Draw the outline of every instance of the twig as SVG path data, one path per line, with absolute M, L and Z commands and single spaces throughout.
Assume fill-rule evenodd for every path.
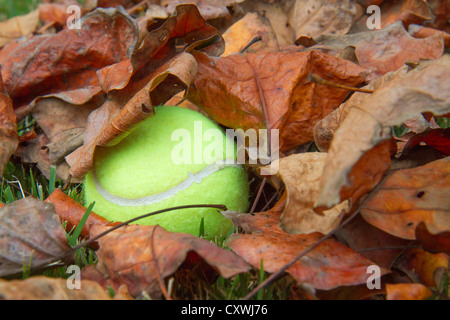
M 262 40 L 262 37 L 260 36 L 258 36 L 254 38 L 242 49 L 240 51 L 241 54 L 245 52 L 249 47 L 258 42 Z
M 70 173 L 62 189 L 61 189 L 64 193 L 67 190 L 71 182 L 72 175 Z
M 164 212 L 182 209 L 197 208 L 216 208 L 223 211 L 227 211 L 227 207 L 223 205 L 207 205 L 201 204 L 199 205 L 189 205 L 173 207 L 152 212 L 145 214 L 121 223 L 116 225 L 105 231 L 85 241 L 74 247 L 70 250 L 60 256 L 50 258 L 42 262 L 38 265 L 33 266 L 33 270 L 42 269 L 48 269 L 49 265 L 53 264 L 60 267 L 59 261 L 64 261 L 73 254 L 79 249 L 83 247 L 88 246 L 100 238 L 113 231 L 119 228 L 127 225 L 133 222 L 146 217 L 162 213 Z
M 341 89 L 345 89 L 347 90 L 365 93 L 369 93 L 369 94 L 374 92 L 373 90 L 351 87 L 334 83 L 330 81 L 324 79 L 318 75 L 313 73 L 312 73 L 308 75 L 308 79 L 313 82 L 315 83 L 333 87 Z
M 288 263 L 281 268 L 270 276 L 256 287 L 248 294 L 242 299 L 248 300 L 256 294 L 260 290 L 266 287 L 276 280 L 280 276 L 290 267 L 300 259 L 306 255 L 322 243 L 329 238 L 346 225 L 358 215 L 360 211 L 367 203 L 378 191 L 387 179 L 390 175 L 391 177 L 392 171 L 388 171 L 383 178 L 377 185 L 366 197 L 360 204 L 353 214 L 348 218 L 344 222 L 322 237 L 310 247 L 304 250 Z
M 111 232 L 119 228 L 127 225 L 138 220 L 154 215 L 169 211 L 177 210 L 181 209 L 198 208 L 216 208 L 225 211 L 227 210 L 226 206 L 222 205 L 187 205 L 181 206 L 173 207 L 156 211 L 142 215 L 121 223 L 114 226 L 107 230 L 84 242 L 83 242 L 76 246 L 72 248 L 72 251 L 75 251 L 81 248 L 91 244 L 98 239 Z
M 276 197 L 281 193 L 279 192 L 283 189 L 280 188 L 280 189 L 276 191 L 265 205 L 261 210 L 261 212 L 265 211 Z
M 254 213 L 256 206 L 262 193 L 262 191 L 266 183 L 267 179 L 268 178 L 264 177 L 260 186 L 258 190 L 258 192 L 254 201 L 251 209 L 249 213 L 252 214 Z

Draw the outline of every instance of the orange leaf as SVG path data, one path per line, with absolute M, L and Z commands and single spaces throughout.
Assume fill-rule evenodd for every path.
M 230 277 L 239 273 L 248 271 L 249 267 L 242 259 L 231 252 L 220 248 L 208 241 L 189 234 L 169 232 L 158 226 L 128 225 L 105 235 L 98 240 L 100 248 L 97 252 L 99 259 L 96 269 L 103 277 L 109 278 L 112 283 L 119 284 L 125 284 L 128 288 L 131 295 L 137 298 L 144 290 L 151 298 L 158 299 L 161 295 L 160 283 L 175 272 L 187 258 L 189 252 L 193 251 L 204 260 L 207 264 L 226 278 Z M 91 232 L 97 234 L 108 228 L 95 225 Z
M 364 79 L 364 69 L 351 62 L 324 54 L 317 51 L 291 52 L 281 52 L 237 54 L 221 58 L 214 58 L 198 52 L 193 53 L 199 65 L 198 72 L 194 82 L 195 86 L 189 93 L 189 99 L 198 105 L 217 121 L 227 127 L 238 128 L 245 130 L 263 128 L 280 129 L 280 149 L 284 151 L 313 140 L 313 128 L 317 122 L 336 108 L 346 98 L 348 90 L 336 89 L 310 82 L 307 78 L 310 73 L 316 73 L 334 82 L 354 86 L 360 84 Z
M 371 224 L 397 237 L 414 240 L 416 227 L 419 223 L 424 222 L 429 230 L 434 234 L 450 231 L 450 221 L 449 217 L 450 199 L 448 195 L 450 191 L 450 156 L 416 168 L 399 170 L 393 173 L 381 186 L 379 190 L 367 203 L 361 211 L 362 217 Z
M 12 101 L 6 92 L 2 79 L 0 74 L 0 177 L 3 176 L 3 173 L 10 158 L 14 153 L 18 146 L 18 138 L 17 129 L 16 116 L 13 109 Z
M 371 172 L 375 163 L 387 170 L 390 166 L 386 150 L 390 150 L 391 126 L 400 125 L 409 119 L 423 112 L 428 111 L 438 114 L 446 114 L 450 109 L 450 93 L 449 82 L 445 80 L 450 69 L 450 56 L 444 56 L 437 60 L 422 63 L 415 69 L 405 74 L 405 70 L 400 70 L 394 78 L 380 87 L 361 105 L 350 109 L 333 138 L 328 154 L 328 160 L 324 168 L 321 183 L 321 193 L 315 205 L 318 211 L 331 207 L 344 200 L 341 193 L 344 187 L 352 184 L 349 174 L 355 166 L 360 165 L 359 172 Z M 381 156 L 381 161 L 373 160 L 366 152 L 372 152 Z M 384 171 L 376 170 L 377 176 L 373 180 L 376 185 Z M 364 186 L 356 183 L 349 190 L 355 190 Z M 374 148 L 381 148 L 384 152 L 373 152 Z M 369 188 L 359 193 L 360 196 L 371 189 Z M 360 161 L 365 154 L 365 163 Z M 355 173 L 354 178 L 359 176 Z
M 21 116 L 29 112 L 32 106 L 24 107 L 30 102 L 37 97 L 51 94 L 78 105 L 84 103 L 100 92 L 101 88 L 96 75 L 96 71 L 106 66 L 123 60 L 133 51 L 138 36 L 134 21 L 123 9 L 111 10 L 98 9 L 83 17 L 81 30 L 67 29 L 52 35 L 36 36 L 13 50 L 4 58 L 2 70 L 3 79 L 8 92 L 13 99 L 15 108 L 23 106 Z
M 368 277 L 367 268 L 374 263 L 342 244 L 332 239 L 328 239 L 290 267 L 286 271 L 299 282 L 311 284 L 316 289 L 329 290 L 338 287 L 366 283 Z M 320 239 L 322 235 L 318 233 L 304 235 L 276 234 L 267 234 L 256 233 L 252 234 L 232 234 L 225 244 L 256 268 L 259 268 L 263 259 L 264 270 L 272 273 L 277 271 L 296 257 L 299 253 L 312 245 Z M 382 268 L 382 274 L 388 272 Z
M 403 283 L 398 284 L 386 284 L 386 295 L 387 300 L 424 300 L 431 296 L 432 292 L 428 288 L 421 284 Z
M 66 228 L 66 232 L 68 232 L 78 225 L 86 211 L 86 208 L 67 195 L 58 188 L 56 188 L 45 201 L 52 203 L 55 207 L 55 210 L 59 217 L 62 222 L 67 222 Z M 119 222 L 112 223 L 109 221 L 98 215 L 93 212 L 91 212 L 85 224 L 82 229 L 80 236 L 88 239 L 91 235 L 91 228 L 95 225 L 107 226 L 112 226 Z M 95 243 L 93 247 L 97 247 Z

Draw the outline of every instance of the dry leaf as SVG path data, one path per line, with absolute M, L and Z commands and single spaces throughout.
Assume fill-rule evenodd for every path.
M 393 264 L 393 268 L 399 270 L 408 276 L 414 282 L 420 283 L 428 287 L 437 287 L 440 285 L 436 281 L 435 274 L 438 269 L 443 269 L 448 270 L 449 256 L 443 253 L 437 254 L 433 254 L 417 248 L 405 250 L 396 260 Z
M 381 26 L 383 27 L 387 26 L 399 20 L 401 20 L 406 28 L 411 24 L 421 24 L 425 21 L 432 19 L 432 13 L 428 4 L 427 1 L 419 0 L 401 0 L 396 2 L 388 1 L 384 2 L 383 7 L 382 5 Z
M 297 282 L 310 284 L 317 289 L 329 290 L 338 287 L 366 283 L 368 277 L 367 268 L 374 263 L 347 247 L 329 238 L 286 270 Z M 232 234 L 225 244 L 256 268 L 260 268 L 262 259 L 265 271 L 273 273 L 295 258 L 299 253 L 308 248 L 320 239 L 322 235 L 318 233 L 314 233 L 306 235 L 299 235 L 255 233 L 251 234 Z M 381 269 L 382 274 L 386 273 L 386 270 Z
M 154 299 L 159 299 L 161 295 L 160 282 L 177 271 L 186 259 L 189 252 L 194 251 L 210 266 L 225 278 L 248 271 L 249 267 L 242 259 L 231 252 L 220 248 L 208 241 L 189 234 L 169 232 L 158 226 L 150 226 L 130 225 L 111 232 L 98 240 L 100 248 L 97 252 L 99 259 L 96 269 L 104 276 L 114 283 L 126 284 L 132 297 L 137 297 L 144 292 Z M 108 228 L 98 226 L 94 226 L 90 234 L 98 234 Z
M 449 217 L 450 203 L 449 195 L 450 177 L 450 156 L 440 160 L 434 161 L 422 166 L 415 168 L 399 170 L 393 173 L 381 186 L 379 190 L 366 204 L 361 210 L 362 217 L 371 224 L 395 236 L 406 239 L 414 240 L 416 227 L 423 221 L 428 229 L 433 234 L 450 231 L 450 221 Z
M 368 69 L 373 70 L 376 76 L 380 76 L 390 71 L 395 71 L 402 67 L 408 61 L 420 61 L 420 59 L 437 59 L 443 55 L 444 51 L 444 40 L 442 34 L 435 34 L 423 39 L 418 39 L 411 36 L 405 29 L 401 22 L 402 21 L 398 21 L 380 30 L 370 31 L 346 35 L 324 35 L 317 38 L 313 39 L 312 43 L 317 45 L 312 46 L 312 49 L 316 47 L 320 48 L 325 46 L 329 50 L 340 52 L 350 46 L 355 47 L 355 54 L 360 65 Z M 311 47 L 311 39 L 298 39 L 296 44 Z
M 97 282 L 86 280 L 81 280 L 81 289 L 73 289 L 69 288 L 66 279 L 52 278 L 45 276 L 36 276 L 23 280 L 11 280 L 9 281 L 0 279 L 0 300 L 111 300 L 110 296 Z
M 315 205 L 318 211 L 332 206 L 346 199 L 340 196 L 342 189 L 352 181 L 347 177 L 354 166 L 359 163 L 363 170 L 372 168 L 359 161 L 361 157 L 377 145 L 382 146 L 383 141 L 391 141 L 391 126 L 400 125 L 414 115 L 427 111 L 437 115 L 447 114 L 450 110 L 450 91 L 449 82 L 445 80 L 450 70 L 450 56 L 446 55 L 437 60 L 426 63 L 404 75 L 389 82 L 375 91 L 365 103 L 357 108 L 351 108 L 335 135 L 329 151 L 329 160 L 325 166 L 321 182 L 321 193 Z M 384 172 L 379 172 L 378 182 Z M 389 166 L 383 165 L 386 171 Z M 371 160 L 371 157 L 366 156 L 367 160 Z M 370 162 L 373 166 L 374 161 L 370 161 Z
M 112 93 L 103 105 L 89 115 L 83 145 L 67 156 L 65 159 L 70 166 L 71 175 L 78 178 L 82 177 L 92 168 L 94 151 L 97 146 L 106 146 L 116 144 L 128 134 L 136 124 L 154 114 L 153 106 L 164 103 L 177 92 L 188 87 L 193 80 L 197 69 L 196 62 L 192 55 L 182 52 L 143 79 L 144 83 L 132 84 L 131 88 L 127 88 Z M 135 87 L 139 89 L 136 93 Z
M 64 256 L 73 249 L 67 243 L 66 236 L 59 219 L 55 212 L 54 205 L 29 197 L 15 201 L 0 209 L 0 237 L 1 241 L 0 250 L 0 277 L 10 276 L 22 273 L 25 265 L 32 270 L 38 267 L 43 267 L 43 264 L 50 260 L 57 259 Z
M 316 84 L 307 80 L 309 73 L 316 73 L 334 82 L 354 86 L 360 84 L 364 78 L 364 69 L 348 61 L 329 56 L 316 51 L 305 52 L 282 52 L 237 54 L 222 58 L 214 58 L 198 52 L 194 53 L 196 59 L 199 64 L 198 72 L 194 83 L 195 87 L 190 90 L 188 97 L 205 111 L 215 120 L 227 127 L 246 129 L 271 128 L 280 130 L 280 149 L 284 151 L 313 140 L 313 126 L 321 119 L 339 106 L 348 93 L 344 90 Z
M 296 0 L 294 5 L 289 15 L 289 21 L 295 32 L 295 39 L 299 38 L 300 36 L 317 37 L 324 34 L 346 34 L 350 29 L 357 12 L 356 6 L 352 1 L 348 0 Z
M 393 262 L 410 243 L 410 241 L 393 236 L 367 223 L 359 214 L 335 234 L 338 240 L 372 261 L 379 266 L 386 269 L 390 269 Z
M 417 227 L 415 232 L 416 238 L 421 244 L 425 250 L 434 253 L 445 253 L 450 256 L 450 231 L 446 232 L 443 232 L 435 234 L 430 233 L 426 226 L 424 222 L 420 222 Z
M 5 21 L 0 22 L 0 48 L 4 46 L 7 43 L 13 40 L 18 38 L 27 36 L 33 33 L 38 25 L 39 21 L 39 10 L 35 10 L 27 14 L 14 17 L 9 19 Z
M 386 284 L 386 300 L 424 300 L 431 296 L 432 292 L 425 286 L 421 284 L 411 283 L 400 283 L 396 284 Z
M 52 203 L 55 207 L 56 214 L 58 215 L 61 222 L 66 222 L 66 232 L 68 232 L 78 225 L 86 211 L 86 208 L 63 192 L 58 188 L 56 188 L 45 201 Z M 84 238 L 89 238 L 91 235 L 91 229 L 95 225 L 108 226 L 112 226 L 116 224 L 109 221 L 98 215 L 93 212 L 91 212 L 81 231 L 80 236 Z M 95 243 L 93 247 L 98 247 Z
M 5 85 L 10 95 L 14 100 L 14 107 L 24 107 L 20 114 L 22 116 L 26 114 L 32 109 L 33 105 L 27 107 L 36 97 L 52 95 L 74 104 L 83 104 L 99 93 L 101 88 L 96 75 L 96 71 L 106 66 L 120 61 L 128 57 L 134 49 L 137 39 L 137 28 L 135 22 L 124 10 L 120 9 L 98 9 L 88 14 L 82 18 L 81 30 L 67 29 L 52 35 L 35 36 L 9 53 L 3 60 L 2 73 Z
M 220 56 L 224 57 L 234 53 L 238 53 L 243 49 L 257 36 L 261 37 L 261 40 L 248 48 L 245 52 L 254 52 L 264 50 L 278 50 L 278 42 L 276 36 L 268 19 L 256 13 L 251 12 L 248 13 L 241 19 L 235 23 L 222 34 L 225 41 L 225 52 Z
M 4 87 L 1 75 L 0 76 L 0 177 L 2 177 L 7 164 L 10 158 L 14 153 L 18 146 L 18 139 L 16 117 L 12 105 L 12 101 L 6 92 L 6 88 Z
M 318 214 L 313 211 L 313 207 L 319 193 L 320 181 L 324 164 L 327 157 L 327 153 L 302 153 L 288 156 L 276 161 L 274 165 L 279 167 L 278 174 L 284 182 L 287 192 L 287 200 L 286 205 L 280 219 L 280 227 L 288 233 L 299 234 L 307 234 L 315 232 L 326 234 L 338 226 L 342 218 L 350 209 L 346 201 L 326 211 L 322 214 Z

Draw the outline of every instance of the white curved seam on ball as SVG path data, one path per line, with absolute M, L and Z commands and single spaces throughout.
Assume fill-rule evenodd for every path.
M 175 186 L 163 192 L 134 199 L 126 198 L 114 195 L 102 187 L 96 176 L 95 167 L 92 171 L 93 179 L 98 193 L 106 200 L 120 206 L 138 206 L 155 204 L 167 199 L 173 197 L 178 193 L 190 187 L 194 183 L 200 183 L 203 179 L 216 172 L 227 167 L 242 167 L 242 165 L 225 161 L 219 161 L 208 166 L 202 170 L 194 174 L 189 171 L 188 178 Z

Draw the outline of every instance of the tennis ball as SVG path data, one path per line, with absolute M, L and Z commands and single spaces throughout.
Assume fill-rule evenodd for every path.
M 131 133 L 114 146 L 98 147 L 94 155 L 94 166 L 84 179 L 84 194 L 86 206 L 95 201 L 94 212 L 111 221 L 125 221 L 144 214 L 171 207 L 194 204 L 225 204 L 229 210 L 245 212 L 249 205 L 249 187 L 246 173 L 242 166 L 236 164 L 236 147 L 234 141 L 228 138 L 222 129 L 208 118 L 193 110 L 171 106 L 155 107 L 155 115 L 138 124 Z M 215 238 L 223 239 L 229 232 L 233 224 L 214 208 L 196 208 L 170 211 L 137 220 L 136 224 L 149 225 L 159 225 L 169 231 L 188 233 L 198 236 L 203 219 L 204 237 L 211 240 Z

